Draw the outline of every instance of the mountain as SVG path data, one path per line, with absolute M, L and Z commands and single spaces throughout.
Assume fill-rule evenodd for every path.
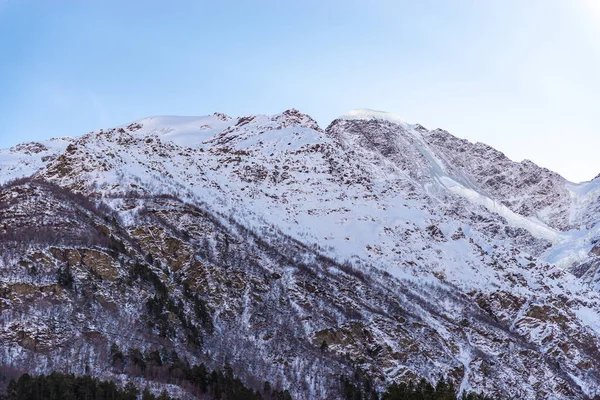
M 134 358 L 115 366 L 114 350 L 176 352 L 181 359 L 219 369 L 227 365 L 250 387 L 261 388 L 264 380 L 300 399 L 340 397 L 340 376 L 366 375 L 380 391 L 395 381 L 448 379 L 462 392 L 480 392 L 500 398 L 539 399 L 582 399 L 600 396 L 600 200 L 600 180 L 576 184 L 529 161 L 514 162 L 492 147 L 460 139 L 441 129 L 430 130 L 383 112 L 356 109 L 322 129 L 311 117 L 293 109 L 273 116 L 258 115 L 235 118 L 219 113 L 202 117 L 154 117 L 76 137 L 23 144 L 0 152 L 0 312 L 0 364 L 35 374 L 57 370 L 118 380 L 145 375 L 133 368 Z

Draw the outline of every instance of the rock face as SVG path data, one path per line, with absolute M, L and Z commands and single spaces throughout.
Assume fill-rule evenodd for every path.
M 589 255 L 592 256 L 600 256 L 600 244 L 596 244 L 591 250 Z
M 413 379 L 451 379 L 461 391 L 479 391 L 506 399 L 584 399 L 600 395 L 600 317 L 598 233 L 600 181 L 575 184 L 528 161 L 514 162 L 487 145 L 470 143 L 441 130 L 429 130 L 382 113 L 361 110 L 334 121 L 323 131 L 311 117 L 292 109 L 277 115 L 233 118 L 218 113 L 205 117 L 156 117 L 74 138 L 20 146 L 0 152 L 0 179 L 23 177 L 0 188 L 0 363 L 35 372 L 61 370 L 113 378 L 122 373 L 111 362 L 112 343 L 123 349 L 175 350 L 191 362 L 202 361 L 216 368 L 228 363 L 248 384 L 266 379 L 290 390 L 295 398 L 339 398 L 339 374 L 351 375 L 357 367 L 374 378 L 377 386 Z
M 539 166 L 528 160 L 518 163 L 511 161 L 502 153 L 482 143 L 471 143 L 466 140 L 457 138 L 445 131 L 438 129 L 424 135 L 425 139 L 432 147 L 437 155 L 443 160 L 445 165 L 450 166 L 452 175 L 468 177 L 469 183 L 473 185 L 476 191 L 484 193 L 504 205 L 517 214 L 532 218 L 537 218 L 549 226 L 563 231 L 576 227 L 570 219 L 571 197 L 564 178 L 553 172 Z
M 102 280 L 115 281 L 118 276 L 117 268 L 114 265 L 113 259 L 108 255 L 102 252 L 91 250 L 85 250 L 81 261 L 82 265 L 90 269 L 92 273 L 96 275 Z

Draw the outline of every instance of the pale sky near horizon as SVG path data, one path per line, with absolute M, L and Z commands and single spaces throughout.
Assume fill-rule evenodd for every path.
M 527 158 L 574 181 L 590 180 L 600 173 L 600 138 L 596 115 L 600 97 L 600 0 L 320 0 L 193 1 L 37 0 L 0 0 L 0 149 L 22 142 L 61 136 L 77 136 L 96 129 L 110 127 L 152 115 L 207 115 L 219 110 L 233 116 L 276 113 L 293 107 L 314 117 L 323 127 L 346 111 L 358 108 L 384 110 L 431 129 L 441 127 L 460 137 L 489 144 L 518 162 Z

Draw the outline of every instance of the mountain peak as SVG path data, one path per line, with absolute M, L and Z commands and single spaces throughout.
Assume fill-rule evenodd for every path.
M 321 129 L 316 121 L 312 117 L 307 114 L 301 112 L 294 108 L 290 108 L 279 114 L 277 114 L 272 117 L 272 120 L 284 119 L 284 126 L 293 125 L 299 126 L 316 130 L 321 132 Z
M 404 126 L 408 126 L 408 123 L 398 116 L 388 112 L 369 109 L 357 109 L 346 112 L 338 119 L 349 120 L 382 120 L 387 121 Z

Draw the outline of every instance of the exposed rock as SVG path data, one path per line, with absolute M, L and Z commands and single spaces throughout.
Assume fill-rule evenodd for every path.
M 83 265 L 90 268 L 91 270 L 101 278 L 105 280 L 112 281 L 116 280 L 118 276 L 117 268 L 115 267 L 113 259 L 109 255 L 102 252 L 91 250 L 85 250 L 82 260 Z

